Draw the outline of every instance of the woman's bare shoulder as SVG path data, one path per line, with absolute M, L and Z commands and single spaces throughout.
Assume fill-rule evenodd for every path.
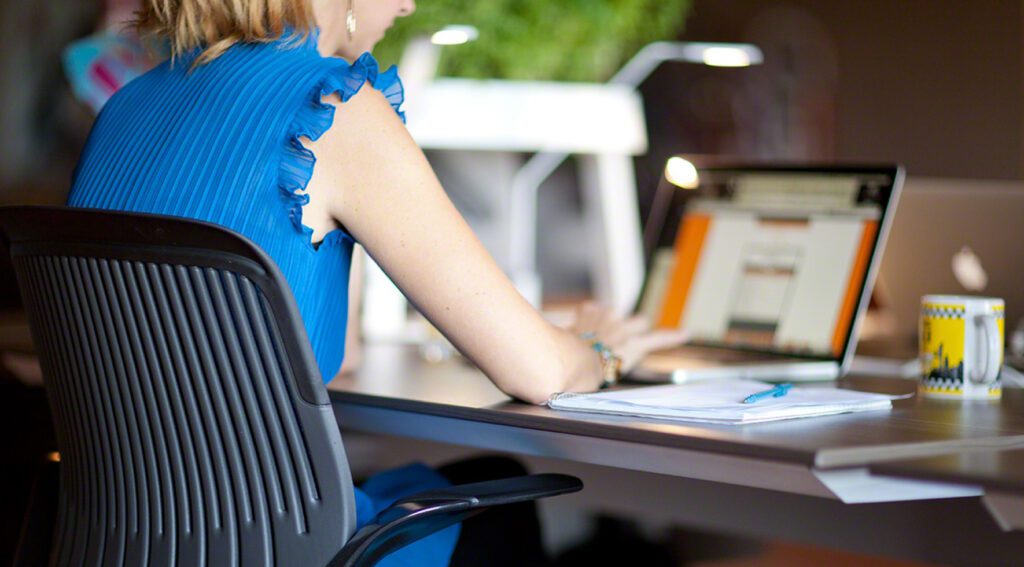
M 384 198 L 387 189 L 397 183 L 419 184 L 409 178 L 433 178 L 433 173 L 419 148 L 412 139 L 401 119 L 383 93 L 367 84 L 344 102 L 337 93 L 324 96 L 323 102 L 334 107 L 334 118 L 330 127 L 316 140 L 302 140 L 305 147 L 314 153 L 316 160 L 313 175 L 307 188 L 311 200 L 305 210 L 315 234 L 330 230 L 338 220 L 348 227 L 349 217 L 362 201 L 369 198 Z
M 340 174 L 359 175 L 358 168 L 371 168 L 398 160 L 405 161 L 421 152 L 409 134 L 404 124 L 382 92 L 366 85 L 345 101 L 336 93 L 323 96 L 323 102 L 334 107 L 334 119 L 329 129 L 315 142 L 305 144 L 318 156 L 318 162 L 325 157 L 330 161 L 326 166 Z
M 405 125 L 383 93 L 369 85 L 366 85 L 344 102 L 338 93 L 331 93 L 323 97 L 323 102 L 335 108 L 334 121 L 324 137 L 329 139 L 344 138 L 352 143 L 359 143 L 360 135 L 400 134 L 404 137 L 408 137 Z M 363 128 L 370 128 L 370 131 L 362 132 Z

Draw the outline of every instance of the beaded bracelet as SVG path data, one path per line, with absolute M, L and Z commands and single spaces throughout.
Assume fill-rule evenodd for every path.
M 602 375 L 603 381 L 601 387 L 603 389 L 617 384 L 619 380 L 622 362 L 620 357 L 615 354 L 612 350 L 597 339 L 595 334 L 591 332 L 587 332 L 580 335 L 582 339 L 590 343 L 591 347 L 600 355 L 602 366 Z

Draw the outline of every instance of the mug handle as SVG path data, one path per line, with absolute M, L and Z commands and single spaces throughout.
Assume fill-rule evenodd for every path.
M 975 316 L 975 322 L 983 331 L 985 335 L 985 353 L 979 353 L 979 358 L 985 361 L 984 372 L 974 373 L 972 380 L 977 383 L 987 384 L 995 381 L 999 374 L 1002 348 L 996 317 L 993 313 Z

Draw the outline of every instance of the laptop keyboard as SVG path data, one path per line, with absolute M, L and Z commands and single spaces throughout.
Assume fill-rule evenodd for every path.
M 720 362 L 745 362 L 767 360 L 771 360 L 777 358 L 768 354 L 747 352 L 734 350 L 694 346 L 685 346 L 662 353 L 671 356 L 677 356 L 688 359 L 705 361 Z

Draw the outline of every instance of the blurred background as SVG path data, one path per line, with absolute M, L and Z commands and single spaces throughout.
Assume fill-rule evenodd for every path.
M 437 48 L 435 65 L 418 65 L 408 82 L 425 83 L 439 77 L 604 83 L 646 43 L 663 40 L 753 43 L 765 54 L 762 65 L 734 68 L 678 62 L 661 64 L 639 85 L 648 145 L 633 158 L 640 219 L 644 218 L 667 157 L 676 153 L 723 155 L 772 160 L 899 161 L 912 176 L 1020 180 L 1024 174 L 1024 48 L 1022 2 L 1014 0 L 845 0 L 491 0 L 422 0 L 415 15 L 398 22 L 375 53 L 384 65 L 401 62 L 408 44 L 454 23 L 475 27 L 476 40 Z M 72 42 L 108 27 L 131 9 L 131 0 L 39 0 L 32 2 L 0 1 L 0 135 L 0 203 L 62 203 L 94 113 L 89 104 L 73 94 L 61 55 Z M 433 148 L 423 143 L 451 196 L 498 259 L 508 266 L 502 221 L 506 186 L 530 153 L 483 147 Z M 586 232 L 578 213 L 581 206 L 579 170 L 570 158 L 541 186 L 536 253 L 546 297 L 586 294 L 592 285 L 584 252 Z M 416 90 L 410 85 L 407 105 L 411 128 L 416 129 Z
M 637 143 L 605 151 L 625 155 L 631 167 L 617 170 L 630 189 L 641 228 L 668 157 L 679 153 L 765 160 L 902 162 L 912 179 L 993 180 L 1015 184 L 1024 181 L 1024 0 L 419 0 L 417 14 L 400 21 L 375 53 L 383 65 L 398 64 L 406 82 L 409 123 L 454 201 L 501 264 L 514 273 L 518 266 L 510 190 L 522 168 L 539 150 L 567 154 L 569 159 L 552 161 L 552 174 L 539 176 L 535 224 L 536 244 L 524 253 L 536 265 L 546 302 L 592 295 L 598 285 L 587 221 L 588 156 L 603 153 L 599 142 L 575 152 L 582 141 L 552 133 L 515 131 L 499 101 L 525 101 L 535 93 L 554 96 L 577 84 L 595 96 L 645 45 L 658 41 L 742 43 L 756 45 L 764 59 L 758 64 L 671 61 L 655 66 L 633 86 L 615 91 L 623 119 L 596 111 L 591 120 L 612 125 L 601 131 L 615 147 L 616 127 Z M 122 44 L 118 61 L 125 64 L 114 77 L 82 79 L 82 58 L 122 29 L 120 23 L 134 8 L 131 0 L 0 0 L 0 204 L 63 204 L 78 157 L 106 87 L 111 88 L 159 59 L 159 45 L 144 53 Z M 445 108 L 428 104 L 437 93 L 458 91 L 461 110 L 477 118 L 476 128 L 492 137 L 462 137 L 437 126 Z M 17 460 L 49 443 L 45 415 L 27 428 L 23 415 L 12 414 L 6 430 L 28 432 L 4 458 Z M 0 562 L 6 561 L 20 522 L 18 490 L 5 490 L 9 513 L 3 520 Z M 43 404 L 41 393 L 15 390 L 4 404 Z M 16 289 L 0 281 L 0 307 L 16 304 Z M 32 476 L 8 467 L 12 487 L 25 486 Z M 520 140 L 503 146 L 493 139 Z

